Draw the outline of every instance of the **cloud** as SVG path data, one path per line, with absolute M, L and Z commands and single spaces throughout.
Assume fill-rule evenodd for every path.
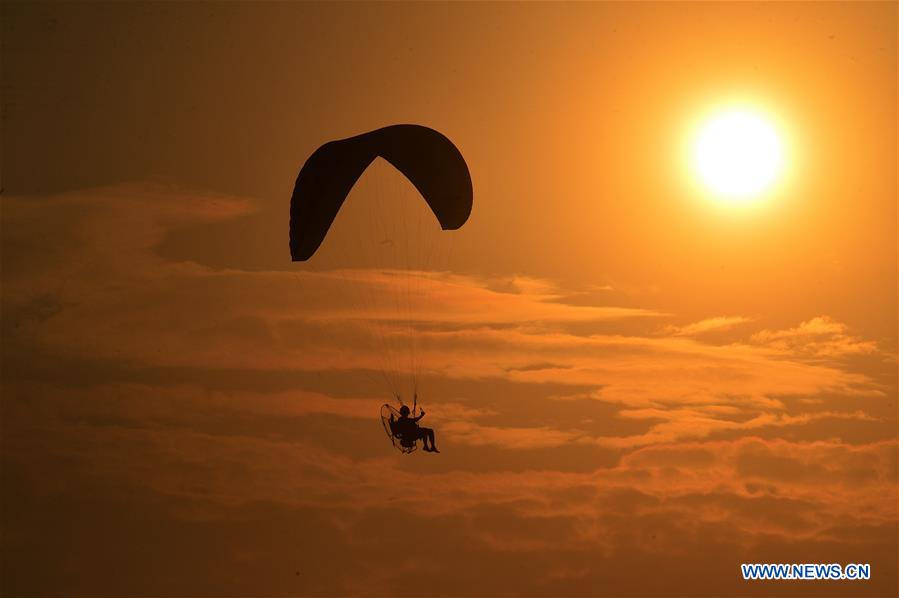
M 753 321 L 751 319 L 741 316 L 718 316 L 681 326 L 669 326 L 665 329 L 667 333 L 676 336 L 691 336 L 714 332 L 730 330 L 736 326 Z
M 467 419 L 442 421 L 459 442 L 517 447 L 560 445 L 585 440 L 620 447 L 708 436 L 717 432 L 799 425 L 824 418 L 861 419 L 857 410 L 786 414 L 782 396 L 814 397 L 827 392 L 860 397 L 880 397 L 885 391 L 865 375 L 823 362 L 810 363 L 802 357 L 877 351 L 873 343 L 849 336 L 845 325 L 822 316 L 785 331 L 760 330 L 745 343 L 713 345 L 688 337 L 750 323 L 748 318 L 736 316 L 710 318 L 684 326 L 668 326 L 666 335 L 578 333 L 567 328 L 573 322 L 637 321 L 664 316 L 658 311 L 600 305 L 572 305 L 555 301 L 571 294 L 551 282 L 519 276 L 482 279 L 445 272 L 386 270 L 215 270 L 193 263 L 164 261 L 153 250 L 173 227 L 237 217 L 252 212 L 252 204 L 239 198 L 199 195 L 157 185 L 117 187 L 55 197 L 42 203 L 5 198 L 4 212 L 15 225 L 4 239 L 24 263 L 47 250 L 59 258 L 34 271 L 25 269 L 5 273 L 3 310 L 9 317 L 8 337 L 60 358 L 110 361 L 150 368 L 309 372 L 367 370 L 386 379 L 394 390 L 412 368 L 422 376 L 479 380 L 500 379 L 523 385 L 562 385 L 552 398 L 585 397 L 620 406 L 619 421 L 644 419 L 650 428 L 630 437 L 602 437 L 604 432 L 551 429 L 538 424 L 517 428 L 491 426 Z M 40 221 L 54 234 L 30 241 L 18 232 Z
M 717 432 L 730 431 L 741 431 L 746 432 L 768 427 L 801 426 L 815 420 L 826 419 L 872 421 L 873 417 L 861 411 L 849 412 L 836 412 L 830 411 L 811 413 L 803 413 L 795 416 L 782 413 L 761 412 L 742 421 L 735 421 L 720 417 L 722 413 L 726 415 L 745 412 L 725 406 L 714 405 L 706 408 L 690 409 L 651 409 L 623 410 L 618 414 L 624 418 L 662 420 L 662 423 L 655 424 L 647 433 L 641 435 L 617 438 L 598 438 L 597 442 L 605 446 L 624 447 L 633 447 L 651 445 L 686 439 L 705 438 Z
M 849 333 L 849 327 L 826 316 L 818 316 L 801 323 L 796 327 L 782 330 L 762 330 L 752 335 L 751 342 L 767 346 L 784 353 L 834 358 L 857 354 L 873 354 L 879 352 L 876 342 L 859 338 Z
M 39 199 L 3 199 L 2 272 L 4 579 L 13 593 L 159 594 L 419 594 L 430 586 L 450 594 L 622 595 L 631 591 L 665 594 L 665 575 L 690 573 L 686 593 L 740 594 L 736 563 L 781 558 L 864 560 L 884 573 L 864 591 L 893 594 L 896 517 L 895 388 L 874 375 L 884 356 L 874 342 L 852 335 L 849 326 L 822 315 L 785 330 L 740 331 L 754 322 L 737 315 L 647 331 L 670 316 L 658 310 L 608 305 L 596 299 L 569 301 L 581 291 L 531 277 L 411 272 L 386 269 L 298 270 L 279 264 L 268 270 L 219 269 L 164 258 L 155 250 L 173 228 L 243 217 L 255 208 L 248 200 L 153 186 L 128 185 Z M 375 413 L 388 396 L 381 370 L 395 374 L 416 369 L 423 404 L 444 452 L 438 456 L 393 454 Z M 726 330 L 727 344 L 706 342 L 710 334 Z

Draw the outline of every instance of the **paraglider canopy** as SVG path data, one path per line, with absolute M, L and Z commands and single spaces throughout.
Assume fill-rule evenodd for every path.
M 421 125 L 397 124 L 345 139 L 328 142 L 317 149 L 307 160 L 297 176 L 291 200 L 290 235 L 290 248 L 293 261 L 307 261 L 320 246 L 345 199 L 361 175 L 376 158 L 381 157 L 402 173 L 415 187 L 424 199 L 444 230 L 456 230 L 465 223 L 472 209 L 472 184 L 468 168 L 461 154 L 452 142 L 439 132 Z

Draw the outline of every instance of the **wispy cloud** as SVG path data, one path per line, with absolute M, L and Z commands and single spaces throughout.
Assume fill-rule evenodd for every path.
M 860 338 L 851 334 L 847 325 L 826 316 L 817 316 L 792 328 L 781 330 L 762 330 L 752 335 L 751 341 L 758 344 L 765 345 L 784 353 L 810 355 L 818 357 L 838 357 L 856 354 L 872 354 L 878 351 L 876 342 Z
M 739 325 L 753 321 L 749 318 L 740 316 L 718 316 L 680 326 L 669 325 L 665 330 L 668 334 L 679 336 L 690 336 L 713 332 L 729 330 Z

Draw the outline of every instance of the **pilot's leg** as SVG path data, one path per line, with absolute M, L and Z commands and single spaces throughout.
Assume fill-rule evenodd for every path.
M 436 451 L 435 441 L 435 437 L 433 429 L 424 427 L 420 429 L 424 440 L 424 444 L 426 449 L 432 451 Z M 428 440 L 430 443 L 430 448 L 428 448 Z
M 430 449 L 428 441 L 429 437 L 428 432 L 428 428 L 420 427 L 418 429 L 418 437 L 422 442 L 424 450 L 429 451 Z

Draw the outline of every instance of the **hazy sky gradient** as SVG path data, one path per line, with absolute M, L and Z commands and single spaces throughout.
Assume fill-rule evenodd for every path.
M 3 3 L 2 8 L 3 167 L 2 172 L 2 590 L 10 595 L 846 595 L 896 595 L 897 559 L 897 13 L 895 3 L 318 4 L 276 3 Z M 354 191 L 316 261 L 292 265 L 287 246 L 288 201 L 297 170 L 320 143 L 397 122 L 423 123 L 446 133 L 466 156 L 474 182 L 474 211 L 462 231 L 434 237 L 399 176 L 379 163 Z M 715 204 L 695 187 L 683 165 L 684 131 L 711 108 L 735 99 L 755 101 L 777 116 L 794 158 L 786 182 L 762 202 L 740 209 Z M 384 365 L 402 367 L 410 337 L 417 342 L 423 404 L 443 454 L 393 453 L 376 417 L 388 392 L 377 373 Z M 740 562 L 871 562 L 873 580 L 855 583 L 745 583 L 739 577 Z M 433 251 L 412 265 L 427 272 L 411 288 L 374 254 L 403 235 L 396 222 L 410 222 Z M 376 212 L 396 217 L 370 233 Z

